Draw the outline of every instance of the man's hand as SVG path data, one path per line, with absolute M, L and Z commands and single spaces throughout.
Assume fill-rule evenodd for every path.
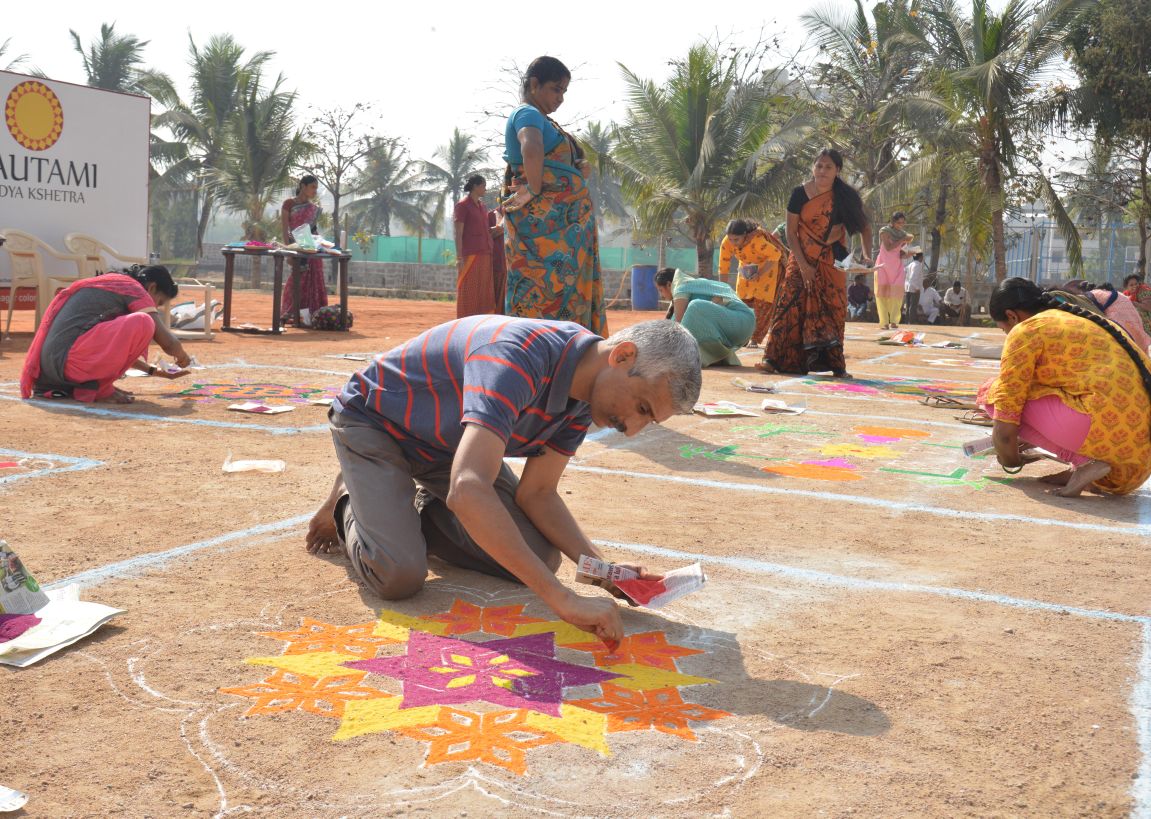
M 557 614 L 566 622 L 585 631 L 591 632 L 604 641 L 619 642 L 623 636 L 623 624 L 615 601 L 598 598 L 585 597 L 569 592 L 562 601 L 553 606 Z

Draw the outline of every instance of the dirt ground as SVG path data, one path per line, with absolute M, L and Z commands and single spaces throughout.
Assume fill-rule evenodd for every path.
M 1151 625 L 1141 580 L 1151 574 L 1149 489 L 1128 497 L 1053 498 L 1033 479 L 1058 467 L 1042 463 L 1011 479 L 987 458 L 965 458 L 960 446 L 987 433 L 917 399 L 930 393 L 967 397 L 997 366 L 957 350 L 878 346 L 874 325 L 848 324 L 848 365 L 857 381 L 761 376 L 750 367 L 706 370 L 703 399 L 759 405 L 732 377 L 773 384 L 802 415 L 676 419 L 631 438 L 596 429 L 562 478 L 565 498 L 587 531 L 613 557 L 665 570 L 701 560 L 709 585 L 663 610 L 625 609 L 627 640 L 615 653 L 569 628 L 520 587 L 439 564 L 420 595 L 388 604 L 361 590 L 339 557 L 309 558 L 302 546 L 305 523 L 330 486 L 335 467 L 323 406 L 307 402 L 332 394 L 361 363 L 344 357 L 379 353 L 455 313 L 451 303 L 352 298 L 355 327 L 349 334 L 290 330 L 281 337 L 223 334 L 188 346 L 206 368 L 183 380 L 131 379 L 121 383 L 139 397 L 133 406 L 93 409 L 66 402 L 20 402 L 16 383 L 30 338 L 31 316 L 18 313 L 13 339 L 0 344 L 0 461 L 23 464 L 0 470 L 0 532 L 43 584 L 83 583 L 83 597 L 128 610 L 95 635 L 29 669 L 0 668 L 0 783 L 30 793 L 25 816 L 223 816 L 240 812 L 279 817 L 495 814 L 518 816 L 1151 816 Z M 499 681 L 509 658 L 558 686 L 545 707 L 523 707 Z M 270 296 L 241 291 L 233 321 L 268 323 Z M 280 474 L 221 472 L 227 455 L 288 462 Z M 227 404 L 253 397 L 294 406 L 292 413 L 261 417 L 228 412 Z M 929 328 L 927 342 L 999 335 L 995 329 Z M 658 314 L 611 312 L 613 329 Z

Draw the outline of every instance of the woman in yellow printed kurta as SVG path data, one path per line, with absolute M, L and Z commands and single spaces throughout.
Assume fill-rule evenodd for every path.
M 735 291 L 742 301 L 754 310 L 756 318 L 755 327 L 751 337 L 751 345 L 759 345 L 768 331 L 772 316 L 779 275 L 782 269 L 785 250 L 777 238 L 753 221 L 744 219 L 737 219 L 729 222 L 720 250 L 719 268 L 721 281 L 727 281 L 733 257 L 740 263 Z
M 1049 482 L 1064 484 L 1053 493 L 1074 498 L 1090 485 L 1100 491 L 1119 495 L 1133 492 L 1151 476 L 1151 359 L 1131 342 L 1122 329 L 1104 317 L 1060 300 L 1023 278 L 1006 279 L 991 297 L 989 313 L 1007 334 L 1000 375 L 982 388 L 979 401 L 994 421 L 993 436 L 998 460 L 1007 472 L 1018 472 L 1027 461 L 1020 453 L 1029 446 L 1041 446 L 1072 465 L 1070 470 L 1050 477 Z

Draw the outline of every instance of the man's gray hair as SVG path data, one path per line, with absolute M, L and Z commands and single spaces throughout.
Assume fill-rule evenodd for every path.
M 634 343 L 637 349 L 635 364 L 629 372 L 629 376 L 637 376 L 649 381 L 666 378 L 673 404 L 679 414 L 690 414 L 699 397 L 702 383 L 699 347 L 694 337 L 677 322 L 664 319 L 642 322 L 613 333 L 606 342 L 613 346 L 626 341 Z

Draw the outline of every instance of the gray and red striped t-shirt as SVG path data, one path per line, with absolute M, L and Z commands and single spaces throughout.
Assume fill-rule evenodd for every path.
M 418 463 L 451 460 L 458 446 L 466 423 L 477 423 L 504 439 L 508 456 L 539 455 L 545 445 L 570 457 L 585 437 L 591 421 L 589 404 L 569 397 L 573 375 L 584 352 L 601 339 L 576 323 L 512 318 L 500 315 L 478 315 L 444 323 L 375 358 L 372 364 L 353 375 L 333 406 L 338 413 L 370 421 L 392 435 L 410 459 Z

